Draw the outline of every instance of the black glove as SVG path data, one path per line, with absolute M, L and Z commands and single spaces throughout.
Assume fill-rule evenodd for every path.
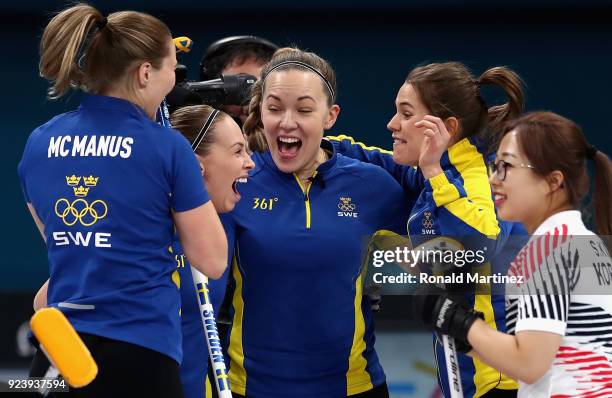
M 475 321 L 479 318 L 484 319 L 484 314 L 475 310 L 469 306 L 466 299 L 462 296 L 452 295 L 441 289 L 434 287 L 426 287 L 414 293 L 413 302 L 413 313 L 415 317 L 439 333 L 451 336 L 455 339 L 457 352 L 464 353 L 469 352 L 472 348 L 467 339 L 468 332 Z
M 371 304 L 371 308 L 372 312 L 376 312 L 376 313 L 380 311 L 380 304 L 382 300 L 381 290 L 383 285 L 377 284 L 371 284 L 364 287 L 363 292 L 363 296 L 367 298 Z

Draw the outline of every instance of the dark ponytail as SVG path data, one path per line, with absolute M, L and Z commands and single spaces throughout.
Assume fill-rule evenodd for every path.
M 612 163 L 610 159 L 605 153 L 596 150 L 593 156 L 593 160 L 595 167 L 595 181 L 593 195 L 593 206 L 595 210 L 596 224 L 596 232 L 600 235 L 612 235 Z
M 612 163 L 606 154 L 597 150 L 588 143 L 580 127 L 573 121 L 551 112 L 533 112 L 524 115 L 507 123 L 502 132 L 501 137 L 512 131 L 516 131 L 519 146 L 533 167 L 533 171 L 542 177 L 546 177 L 552 172 L 558 170 L 563 174 L 564 178 L 563 186 L 567 193 L 570 205 L 576 209 L 580 209 L 582 201 L 589 191 L 590 180 L 587 171 L 587 160 L 593 160 L 595 168 L 595 178 L 593 194 L 593 206 L 595 210 L 596 232 L 600 235 L 612 235 L 612 216 L 611 212 L 612 194 Z
M 501 88 L 505 93 L 508 99 L 508 102 L 488 108 L 487 130 L 494 134 L 498 134 L 502 130 L 504 123 L 519 116 L 524 111 L 524 100 L 523 85 L 519 76 L 511 70 L 505 67 L 494 67 L 485 71 L 478 79 L 479 86 L 488 85 L 493 85 Z
M 486 140 L 493 146 L 496 142 L 504 122 L 520 115 L 523 109 L 524 97 L 521 79 L 516 73 L 505 67 L 495 67 L 488 70 L 481 75 L 479 79 L 475 79 L 466 66 L 458 62 L 448 62 L 444 63 L 434 63 L 418 67 L 412 70 L 406 79 L 406 83 L 411 84 L 430 113 L 444 120 L 450 117 L 456 117 L 460 122 L 461 129 L 459 139 L 475 135 L 481 135 L 486 134 Z M 481 95 L 480 88 L 484 85 L 495 85 L 501 87 L 506 93 L 509 101 L 505 104 L 488 108 Z

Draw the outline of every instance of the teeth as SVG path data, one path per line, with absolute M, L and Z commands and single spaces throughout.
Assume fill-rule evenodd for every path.
M 240 177 L 242 178 L 238 178 L 236 181 L 236 182 L 241 183 L 247 183 L 248 179 L 245 177 Z
M 284 143 L 296 143 L 300 141 L 299 139 L 292 137 L 279 137 L 279 141 L 283 142 Z

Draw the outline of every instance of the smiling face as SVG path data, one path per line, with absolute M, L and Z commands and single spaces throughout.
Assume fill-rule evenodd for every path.
M 215 141 L 211 143 L 208 154 L 204 156 L 197 155 L 204 168 L 204 177 L 207 190 L 218 213 L 223 213 L 231 211 L 240 199 L 238 184 L 247 182 L 248 172 L 255 166 L 246 150 L 246 144 L 240 128 L 233 119 L 226 116 L 215 123 Z
M 311 72 L 301 70 L 291 69 L 272 72 L 266 77 L 261 107 L 261 117 L 264 128 L 264 132 L 275 164 L 282 171 L 286 173 L 298 173 L 309 168 L 316 162 L 324 130 L 332 127 L 336 120 L 339 110 L 337 105 L 329 106 L 324 84 L 319 76 Z
M 546 218 L 550 203 L 549 195 L 551 190 L 549 185 L 545 178 L 541 177 L 528 167 L 529 163 L 519 144 L 517 132 L 512 130 L 504 136 L 500 144 L 495 161 L 498 165 L 500 161 L 507 163 L 506 175 L 504 181 L 500 181 L 500 171 L 491 175 L 490 180 L 494 195 L 495 204 L 502 219 L 508 221 L 521 222 L 526 226 L 537 225 Z
M 415 166 L 418 164 L 420 149 L 424 139 L 423 131 L 424 127 L 416 127 L 415 123 L 423 119 L 429 112 L 422 103 L 417 93 L 411 84 L 405 83 L 401 87 L 397 95 L 395 103 L 396 108 L 396 112 L 386 127 L 392 132 L 393 144 L 393 158 L 395 162 L 399 164 Z

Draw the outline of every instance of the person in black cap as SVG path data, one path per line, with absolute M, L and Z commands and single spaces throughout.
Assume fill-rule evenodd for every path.
M 250 35 L 227 37 L 217 40 L 210 45 L 204 54 L 200 63 L 199 80 L 205 81 L 219 78 L 223 75 L 245 73 L 259 78 L 263 66 L 271 59 L 274 52 L 278 49 L 277 45 L 265 39 Z M 183 106 L 200 104 L 201 100 L 195 95 L 191 95 L 187 90 L 177 87 L 167 96 L 172 110 Z M 219 108 L 234 118 L 241 127 L 248 114 L 248 106 L 232 105 L 226 105 Z
M 200 63 L 200 80 L 208 80 L 218 78 L 223 74 L 235 74 L 244 73 L 252 75 L 258 78 L 264 65 L 271 59 L 274 52 L 278 49 L 277 45 L 265 39 L 254 36 L 233 36 L 220 39 L 209 46 Z M 240 120 L 240 126 L 245 121 L 248 114 L 248 106 L 230 105 L 226 105 L 221 109 L 236 119 Z

